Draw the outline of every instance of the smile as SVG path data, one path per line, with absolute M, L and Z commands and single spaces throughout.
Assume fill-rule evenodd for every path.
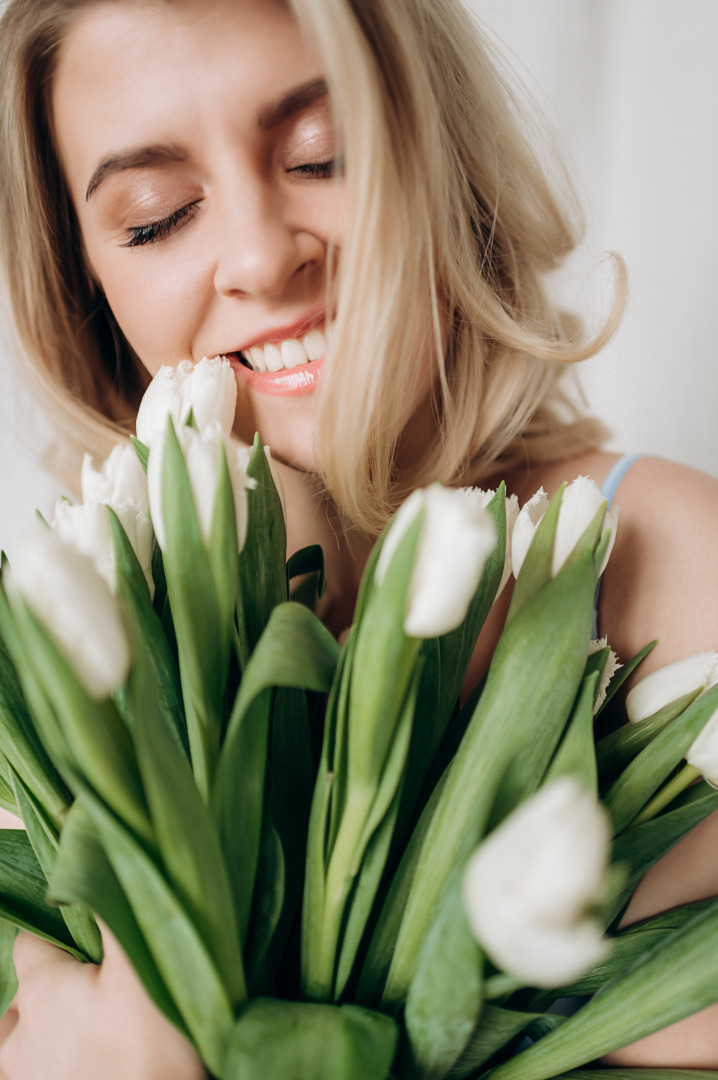
M 324 330 L 314 327 L 302 336 L 255 345 L 227 355 L 238 378 L 252 390 L 275 396 L 294 396 L 309 393 L 314 390 L 319 378 L 321 368 L 327 349 L 327 337 Z

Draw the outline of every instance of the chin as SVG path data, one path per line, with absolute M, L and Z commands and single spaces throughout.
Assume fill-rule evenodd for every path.
M 297 423 L 262 422 L 257 418 L 259 422 L 251 425 L 241 421 L 235 422 L 234 433 L 237 438 L 249 445 L 253 442 L 255 432 L 257 430 L 264 446 L 269 447 L 273 459 L 302 472 L 316 472 L 316 460 L 314 452 L 314 443 L 315 433 L 314 424 L 308 421 Z

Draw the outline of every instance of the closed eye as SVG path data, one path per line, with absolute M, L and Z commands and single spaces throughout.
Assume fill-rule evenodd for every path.
M 341 159 L 331 159 L 324 162 L 317 162 L 307 163 L 290 169 L 289 172 L 311 178 L 328 179 L 341 174 L 343 171 L 343 163 Z
M 155 242 L 166 237 L 176 230 L 180 223 L 193 215 L 197 207 L 198 203 L 192 203 L 180 208 L 161 220 L 143 225 L 128 228 L 129 238 L 120 246 L 129 247 L 140 246 Z

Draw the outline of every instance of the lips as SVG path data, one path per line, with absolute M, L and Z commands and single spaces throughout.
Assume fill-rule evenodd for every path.
M 315 327 L 301 337 L 289 337 L 282 340 L 269 341 L 246 348 L 236 354 L 241 362 L 253 371 L 263 373 L 275 373 L 300 367 L 323 359 L 327 350 L 327 336 L 321 329 Z

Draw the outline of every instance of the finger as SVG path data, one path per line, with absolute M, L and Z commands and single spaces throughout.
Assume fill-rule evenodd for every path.
M 16 938 L 13 949 L 13 957 L 15 968 L 19 981 L 25 985 L 36 971 L 50 971 L 67 964 L 75 964 L 74 960 L 68 953 L 56 946 L 28 932 L 20 932 Z

